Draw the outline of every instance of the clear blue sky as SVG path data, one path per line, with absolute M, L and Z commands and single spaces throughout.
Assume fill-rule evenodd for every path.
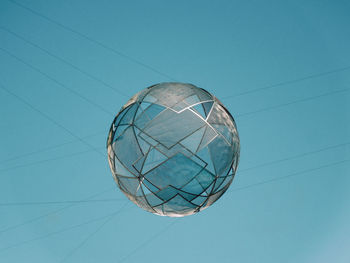
M 291 262 L 350 263 L 349 159 L 350 104 L 350 3 L 346 1 L 256 1 L 137 1 L 87 0 L 65 1 L 25 0 L 0 0 L 0 262 L 192 262 L 287 263 Z M 115 185 L 108 167 L 105 147 L 108 130 L 114 116 L 131 95 L 150 85 L 171 80 L 192 83 L 213 93 L 226 105 L 236 120 L 241 142 L 241 158 L 237 175 L 228 192 L 210 208 L 196 215 L 178 219 L 155 216 L 138 208 L 127 200 Z M 89 198 L 96 201 L 71 203 Z

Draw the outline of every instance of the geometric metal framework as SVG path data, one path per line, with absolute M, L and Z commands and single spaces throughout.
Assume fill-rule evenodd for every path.
M 133 96 L 121 110 L 115 118 L 111 126 L 107 142 L 108 158 L 110 167 L 115 180 L 122 191 L 130 200 L 140 207 L 155 214 L 164 216 L 179 217 L 193 214 L 208 207 L 224 194 L 232 182 L 238 165 L 240 146 L 238 134 L 234 120 L 231 115 L 218 99 L 205 90 L 191 84 L 177 83 L 161 83 L 145 89 Z

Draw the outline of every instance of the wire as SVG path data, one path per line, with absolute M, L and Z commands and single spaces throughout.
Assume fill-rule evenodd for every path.
M 119 213 L 121 212 L 121 210 L 125 208 L 128 204 L 126 201 L 123 206 L 117 213 L 113 214 L 104 221 L 101 225 L 97 227 L 97 229 L 92 232 L 81 242 L 64 257 L 60 262 L 64 262 L 65 261 L 74 254 L 84 245 L 88 242 L 89 238 L 90 239 L 98 232 L 109 222 Z
M 11 157 L 7 159 L 1 160 L 0 163 L 1 164 L 11 161 L 34 155 L 40 153 L 52 150 L 69 144 L 75 143 L 79 141 L 80 140 L 74 140 L 68 141 L 63 143 L 57 144 L 40 149 L 30 152 L 26 153 Z M 83 139 L 87 139 L 91 137 L 93 137 L 100 134 L 105 133 L 105 129 L 104 131 L 100 131 L 86 136 L 80 137 Z
M 4 85 L 0 83 L 0 89 L 4 90 L 5 91 L 9 94 L 16 98 L 20 101 L 25 104 L 33 110 L 38 113 L 46 119 L 68 133 L 79 141 L 86 145 L 91 149 L 98 153 L 104 157 L 105 157 L 105 154 L 101 153 L 98 149 L 85 140 L 78 136 L 70 130 L 64 126 L 42 111 L 34 106 L 30 103 L 18 95 L 16 94 L 4 87 Z
M 339 93 L 347 92 L 350 90 L 348 87 L 347 89 L 343 89 L 330 92 L 319 95 L 309 97 L 297 100 L 290 102 L 277 105 L 260 109 L 261 110 L 257 110 L 236 115 L 236 118 L 239 118 L 243 116 L 246 116 L 254 114 L 259 113 L 270 110 L 287 106 L 294 104 L 311 100 L 327 96 Z
M 347 143 L 343 143 L 329 146 L 315 150 L 292 156 L 264 163 L 257 165 L 241 170 L 239 170 L 237 175 L 239 175 L 250 170 L 272 165 L 278 163 L 303 157 L 314 154 L 333 149 L 350 145 L 350 142 L 345 142 Z M 7 202 L 0 203 L 0 206 L 10 206 L 33 205 L 48 205 L 53 204 L 76 203 L 86 203 L 103 202 L 107 202 L 120 201 L 123 199 L 101 199 L 97 200 L 90 200 L 60 201 L 48 201 L 26 202 L 11 202 L 5 203 Z
M 284 106 L 287 105 L 289 105 L 297 102 L 293 102 L 291 103 L 286 104 L 275 106 L 273 108 Z M 244 114 L 242 115 L 246 115 L 248 114 Z M 262 111 L 260 110 L 261 111 L 256 111 L 258 112 Z M 270 110 L 271 108 L 272 107 L 269 108 Z M 286 83 L 289 84 L 291 83 Z M 323 96 L 325 95 L 320 95 Z M 302 100 L 303 101 L 306 99 Z M 247 113 L 250 114 L 252 113 Z M 14 2 L 13 0 L 12 2 Z M 309 97 L 308 99 L 310 99 Z M 123 260 L 124 262 L 124 259 Z
M 282 107 L 288 106 L 293 104 L 307 101 L 327 96 L 337 94 L 337 93 L 348 92 L 350 89 L 344 89 L 340 90 L 334 91 L 331 92 L 302 99 L 291 102 L 286 103 L 277 105 L 275 106 L 269 107 L 254 111 L 236 115 L 236 119 L 241 117 L 258 113 Z M 44 163 L 50 161 L 62 159 L 73 156 L 76 156 L 85 153 L 90 152 L 90 150 L 86 150 L 86 151 L 79 152 L 54 158 L 47 159 L 27 164 L 15 166 L 3 169 L 0 169 L 0 172 L 7 171 L 14 169 L 25 167 L 37 164 Z
M 329 150 L 345 146 L 350 145 L 350 142 L 345 142 L 347 143 L 343 143 L 335 145 L 330 146 L 312 151 L 308 152 L 304 152 L 304 153 L 288 157 L 280 159 L 273 161 L 268 162 L 253 166 L 245 169 L 239 170 L 239 174 L 255 169 L 260 168 L 278 163 L 295 159 L 318 153 Z
M 121 212 L 121 209 L 118 209 L 118 210 L 112 213 L 89 220 L 82 223 L 76 224 L 62 229 L 57 231 L 50 232 L 44 235 L 30 239 L 13 244 L 2 248 L 0 248 L 0 252 L 3 252 L 9 249 L 17 247 L 39 240 L 68 231 L 86 225 L 96 222 L 97 222 L 106 218 L 108 218 Z
M 282 180 L 295 176 L 311 172 L 325 168 L 345 163 L 345 162 L 349 162 L 350 160 L 345 160 L 341 161 L 318 167 L 311 169 L 306 170 L 299 172 L 290 174 L 285 176 L 279 177 L 253 184 L 248 185 L 243 187 L 233 189 L 226 192 L 233 192 L 242 190 L 270 183 L 277 181 Z M 127 255 L 117 262 L 119 263 L 123 262 L 136 252 L 136 251 L 150 243 L 150 241 L 154 239 L 167 230 L 173 225 L 179 221 L 174 221 L 165 228 L 148 239 L 133 250 Z
M 323 72 L 310 75 L 294 79 L 281 82 L 273 84 L 267 86 L 254 89 L 239 93 L 233 95 L 227 96 L 221 100 L 231 99 L 229 98 L 237 97 L 258 92 L 269 89 L 288 85 L 293 84 L 307 80 L 323 77 L 324 76 L 333 74 L 345 71 L 350 70 L 350 66 L 345 66 L 347 67 L 343 67 Z
M 78 97 L 97 108 L 103 112 L 113 116 L 114 114 L 108 110 L 96 103 L 84 96 L 78 92 L 68 87 L 59 81 L 44 72 L 38 68 L 20 58 L 7 50 L 1 47 L 0 46 L 0 50 L 7 54 L 8 55 L 13 58 L 37 72 L 66 90 L 72 94 Z
M 61 62 L 67 65 L 83 74 L 96 81 L 100 83 L 106 87 L 120 95 L 121 95 L 128 98 L 130 97 L 129 95 L 121 91 L 116 89 L 112 86 L 99 78 L 87 72 L 76 66 L 70 62 L 56 55 L 44 48 L 32 42 L 20 35 L 0 25 L 0 29 L 14 36 L 32 46 L 38 49 L 52 57 Z
M 126 199 L 109 198 L 111 199 L 97 199 L 81 200 L 77 200 L 57 201 L 42 201 L 22 202 L 2 202 L 0 203 L 0 207 L 3 206 L 3 207 L 8 206 L 24 206 L 43 205 L 50 205 L 73 204 L 89 204 L 93 203 L 110 202 L 117 202 L 125 200 Z
M 226 192 L 231 192 L 238 191 L 265 184 L 285 179 L 302 174 L 314 171 L 328 167 L 345 163 L 346 162 L 350 161 L 350 160 L 345 160 L 338 162 L 334 163 L 303 171 L 276 178 L 249 185 L 248 185 L 244 187 L 237 188 Z M 154 235 L 152 236 L 133 250 L 127 255 L 117 262 L 119 263 L 123 262 L 136 252 L 138 250 L 144 247 L 150 243 L 150 241 L 156 238 L 161 234 L 167 230 L 176 223 L 179 221 L 174 221 L 165 228 L 160 231 Z
M 48 21 L 65 30 L 75 34 L 86 40 L 87 40 L 111 52 L 132 62 L 150 70 L 170 80 L 175 81 L 177 80 L 173 78 L 167 74 L 164 73 L 151 66 L 148 65 L 122 52 L 90 37 L 80 32 L 53 19 L 41 13 L 13 0 L 7 0 L 10 2 L 22 8 Z
M 63 211 L 76 205 L 76 204 L 73 203 L 63 207 L 44 214 L 30 219 L 18 224 L 10 226 L 4 229 L 0 230 L 0 235 L 11 230 L 13 230 L 30 223 L 35 222 L 41 219 L 54 214 L 57 214 Z M 115 189 L 115 187 L 110 187 L 106 189 L 93 194 L 83 199 L 84 200 L 82 201 L 91 199 L 101 195 L 107 192 Z
M 325 165 L 310 169 L 305 170 L 298 172 L 293 173 L 283 176 L 277 177 L 267 180 L 262 181 L 257 183 L 250 184 L 246 186 L 241 187 L 232 189 L 228 191 L 226 193 L 240 191 L 246 189 L 262 185 L 278 181 L 283 180 L 296 176 L 303 174 L 308 173 L 322 169 L 345 163 L 350 161 L 350 159 L 346 159 L 341 161 L 340 161 Z
M 93 151 L 90 149 L 88 150 L 82 151 L 74 153 L 68 154 L 61 156 L 53 158 L 46 159 L 34 162 L 27 164 L 20 165 L 14 166 L 8 168 L 2 169 L 0 169 L 0 172 L 10 171 L 10 170 L 27 167 L 48 162 L 50 161 L 59 160 L 76 156 L 86 153 Z
M 164 228 L 157 232 L 153 235 L 138 246 L 125 256 L 116 262 L 119 263 L 123 262 L 126 260 L 137 251 L 142 248 L 146 246 L 150 243 L 150 241 L 155 239 L 159 236 L 165 232 L 170 228 L 177 223 L 179 222 L 177 221 L 173 221 L 173 222 L 169 224 Z
M 261 112 L 269 110 L 276 108 L 287 106 L 292 104 L 309 100 L 321 97 L 326 96 L 340 92 L 344 92 L 349 90 L 346 89 L 344 90 L 340 90 L 332 92 L 303 99 L 292 102 L 287 103 L 261 109 L 261 110 L 254 111 L 236 115 L 237 118 L 243 116 Z M 301 81 L 312 78 L 317 77 L 325 76 L 325 75 L 342 71 L 349 69 L 350 67 L 345 67 L 343 68 L 342 68 L 325 72 L 297 79 L 297 81 Z M 269 86 L 269 87 L 273 87 L 280 86 L 287 83 L 289 84 L 293 82 L 296 82 L 296 80 L 292 80 L 294 81 L 289 81 L 283 82 Z M 3 51 L 5 52 L 11 56 L 12 56 L 24 63 L 28 66 L 30 67 L 32 66 L 28 64 L 19 58 L 15 56 L 11 53 L 8 53 L 7 51 Z M 45 76 L 47 77 L 51 80 L 53 79 L 52 78 L 46 74 L 44 72 Z M 267 89 L 264 87 L 262 88 L 255 89 L 258 90 Z M 57 55 L 51 54 L 55 57 Z M 40 71 L 41 75 L 43 72 Z M 5 29 L 3 30 L 7 30 L 2 27 L 1 28 Z M 14 34 L 16 33 L 10 32 Z M 247 93 L 251 93 L 250 91 Z M 111 113 L 109 112 L 109 114 L 113 114 Z
M 337 165 L 345 163 L 350 161 L 350 159 L 333 163 L 306 170 L 290 174 L 285 176 L 273 178 L 273 179 L 263 181 L 238 188 L 233 189 L 226 192 L 234 192 L 239 191 L 258 186 L 282 180 L 293 177 L 298 175 L 307 173 Z M 54 235 L 71 230 L 72 229 L 97 221 L 108 217 L 113 214 L 108 215 L 93 219 L 83 223 L 58 230 L 60 231 L 51 232 L 43 236 L 38 237 L 17 243 L 11 245 L 3 248 L 0 248 L 0 252 L 32 242 L 41 239 Z M 127 255 L 117 262 L 123 262 L 138 250 L 148 244 L 149 242 L 157 237 L 177 222 L 178 221 L 174 221 L 164 229 L 152 236 L 133 250 Z
M 317 170 L 321 168 L 328 167 L 332 165 L 338 164 L 349 161 L 350 160 L 345 160 L 340 162 L 313 169 L 308 170 L 297 173 L 292 174 L 285 176 L 282 178 L 276 178 L 269 180 L 257 183 L 253 185 L 250 185 L 250 187 L 258 185 L 265 184 L 270 182 L 279 180 L 284 179 L 288 177 L 307 172 L 312 170 L 313 171 L 317 169 Z M 310 97 L 312 98 L 309 98 L 293 102 L 279 105 L 253 112 L 249 112 L 241 115 L 240 116 L 244 115 L 248 115 L 254 113 L 260 112 L 262 111 L 280 107 L 288 105 L 302 101 L 308 100 L 315 97 Z M 162 231 L 157 235 L 153 236 L 133 251 L 120 261 L 120 262 L 124 261 L 138 249 L 142 247 L 148 243 L 150 239 L 151 240 L 157 237 Z M 302 80 L 293 80 L 292 81 L 281 83 L 278 86 L 286 85 L 297 82 Z M 254 90 L 256 91 L 251 91 L 243 93 L 244 94 L 232 95 L 234 96 L 238 96 L 258 91 L 258 90 Z M 314 76 L 306 78 L 301 79 L 303 80 L 318 77 L 318 76 L 314 75 Z M 99 229 L 94 232 L 91 236 L 92 236 L 101 228 L 106 224 L 104 222 Z M 236 191 L 248 188 L 248 186 L 244 187 L 246 188 L 234 189 Z M 9 0 L 10 2 L 15 3 L 20 6 L 17 2 Z M 268 86 L 270 87 L 265 87 L 265 89 L 271 88 L 274 86 Z M 316 97 L 318 97 L 326 95 L 324 93 L 323 95 L 317 96 Z M 226 99 L 233 96 L 231 96 L 224 98 Z M 326 74 L 331 74 L 332 72 L 328 73 L 324 73 Z M 339 92 L 343 92 L 341 91 L 336 91 L 335 93 Z M 171 224 L 167 227 L 169 228 L 172 224 Z M 91 237 L 89 236 L 86 240 L 87 240 Z M 81 245 L 77 247 L 80 249 Z M 107 223 L 108 221 L 109 220 L 104 221 Z M 339 70 L 341 71 L 345 70 L 344 68 L 343 70 Z M 27 9 L 29 8 L 23 7 Z M 83 241 L 84 245 L 85 241 Z M 261 88 L 259 91 L 262 90 Z M 175 224 L 175 222 L 172 223 Z

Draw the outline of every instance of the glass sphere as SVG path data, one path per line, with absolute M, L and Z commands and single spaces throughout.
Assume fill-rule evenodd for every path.
M 193 214 L 207 208 L 223 195 L 230 185 L 235 175 L 239 159 L 240 143 L 234 119 L 218 99 L 205 90 L 190 84 L 178 83 L 161 83 L 142 90 L 131 98 L 122 108 L 115 118 L 111 126 L 107 142 L 108 158 L 110 167 L 115 180 L 122 191 L 130 200 L 143 209 L 158 215 L 174 217 L 179 217 Z

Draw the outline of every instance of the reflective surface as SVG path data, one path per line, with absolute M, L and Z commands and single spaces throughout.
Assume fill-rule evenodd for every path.
M 203 89 L 198 88 L 191 84 L 175 83 L 162 83 L 150 87 L 138 93 L 130 99 L 117 115 L 112 124 L 109 134 L 107 144 L 109 164 L 118 186 L 129 199 L 140 207 L 150 212 L 160 215 L 178 217 L 192 214 L 200 211 L 210 206 L 228 189 L 234 177 L 237 168 L 239 157 L 239 138 L 233 118 L 221 103 L 212 95 Z

